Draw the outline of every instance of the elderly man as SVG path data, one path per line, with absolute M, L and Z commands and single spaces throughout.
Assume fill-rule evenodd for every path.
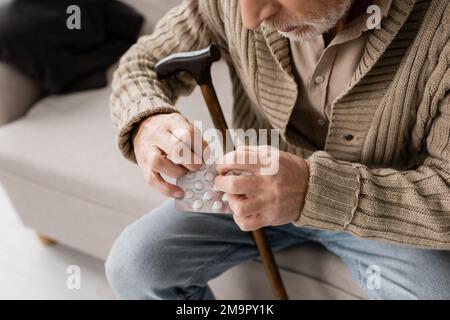
M 111 103 L 112 118 L 119 131 L 118 140 L 120 149 L 125 157 L 139 164 L 149 184 L 164 194 L 174 198 L 183 198 L 183 190 L 163 179 L 162 175 L 177 178 L 189 170 L 198 170 L 199 164 L 173 161 L 171 157 L 181 141 L 174 132 L 181 127 L 193 133 L 195 128 L 173 107 L 177 97 L 193 89 L 193 82 L 182 76 L 169 81 L 159 81 L 154 70 L 154 63 L 172 53 L 201 49 L 212 43 L 219 46 L 231 70 L 235 103 L 233 113 L 234 128 L 280 129 L 281 135 L 279 169 L 275 175 L 230 176 L 225 173 L 233 169 L 253 171 L 250 165 L 232 163 L 228 154 L 217 167 L 220 174 L 215 181 L 216 188 L 228 194 L 233 217 L 181 212 L 176 210 L 172 199 L 127 228 L 113 246 L 106 267 L 109 282 L 120 298 L 155 299 L 206 299 L 214 297 L 205 283 L 226 270 L 258 254 L 250 235 L 244 232 L 264 227 L 273 250 L 278 251 L 313 240 L 339 256 L 351 271 L 354 278 L 367 292 L 368 298 L 450 298 L 450 245 L 450 2 L 445 0 L 187 0 L 163 17 L 152 35 L 142 37 L 123 58 L 114 79 Z M 373 264 L 383 270 L 380 290 L 367 290 L 366 270 Z M 259 147 L 236 150 L 246 157 L 251 152 L 260 152 Z M 381 22 L 377 27 L 372 24 L 377 13 Z M 368 6 L 378 6 L 372 17 Z

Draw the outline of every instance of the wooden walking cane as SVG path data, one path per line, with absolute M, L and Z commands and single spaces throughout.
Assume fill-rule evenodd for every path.
M 160 79 L 167 79 L 175 76 L 182 72 L 186 72 L 192 76 L 200 87 L 214 124 L 217 129 L 221 132 L 223 137 L 229 137 L 228 132 L 228 127 L 213 85 L 211 75 L 211 67 L 213 63 L 220 60 L 221 56 L 219 49 L 214 45 L 212 45 L 203 50 L 191 52 L 173 54 L 157 63 L 155 67 L 157 74 Z M 268 245 L 263 230 L 252 231 L 252 234 L 262 260 L 267 275 L 271 285 L 274 297 L 279 300 L 287 300 L 288 298 L 282 279 L 271 249 Z M 224 150 L 226 147 L 224 142 L 224 144 Z

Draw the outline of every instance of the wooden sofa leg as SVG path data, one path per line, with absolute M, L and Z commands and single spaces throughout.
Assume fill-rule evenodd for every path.
M 53 240 L 44 235 L 40 234 L 37 234 L 37 236 L 42 245 L 47 246 L 47 247 L 52 246 L 56 244 L 56 241 Z

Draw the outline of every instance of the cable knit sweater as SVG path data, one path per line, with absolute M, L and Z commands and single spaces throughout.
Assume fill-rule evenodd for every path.
M 159 113 L 178 112 L 174 105 L 179 95 L 189 93 L 195 86 L 191 79 L 183 76 L 167 81 L 158 81 L 153 68 L 155 63 L 171 53 L 201 49 L 214 42 L 219 46 L 230 69 L 234 97 L 233 124 L 234 128 L 275 128 L 281 131 L 281 149 L 305 158 L 310 165 L 310 177 L 305 204 L 294 224 L 299 227 L 305 226 L 334 231 L 346 231 L 358 237 L 390 241 L 398 244 L 450 250 L 450 0 L 394 0 L 389 16 L 383 21 L 382 28 L 371 30 L 363 57 L 351 82 L 333 106 L 329 130 L 324 150 L 315 150 L 299 135 L 287 127 L 298 94 L 288 40 L 264 25 L 253 31 L 246 29 L 243 25 L 237 0 L 187 0 L 162 18 L 153 34 L 141 38 L 122 59 L 114 78 L 111 102 L 111 113 L 114 124 L 118 127 L 118 145 L 124 156 L 135 161 L 130 134 L 136 124 L 146 117 Z

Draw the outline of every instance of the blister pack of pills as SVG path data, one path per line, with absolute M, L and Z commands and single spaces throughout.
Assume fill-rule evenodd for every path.
M 214 180 L 218 174 L 215 168 L 215 164 L 209 165 L 203 164 L 199 171 L 193 172 L 189 172 L 185 175 L 177 179 L 177 185 L 183 189 L 185 193 L 184 199 L 176 199 L 176 208 L 181 211 L 204 213 L 227 214 L 233 214 L 228 204 L 227 195 L 219 191 L 214 188 Z

